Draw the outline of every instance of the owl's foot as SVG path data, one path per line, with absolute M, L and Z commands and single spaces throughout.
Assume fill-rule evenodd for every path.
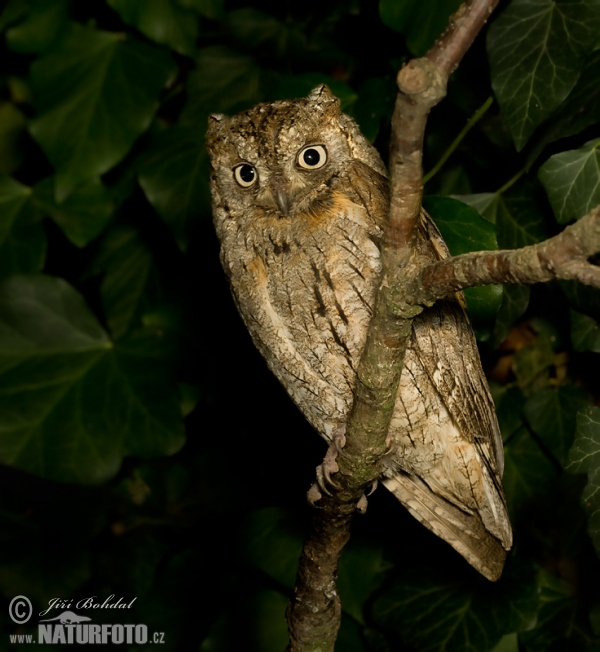
M 372 495 L 378 486 L 378 481 L 377 479 L 372 482 L 370 487 L 366 493 L 363 493 L 356 506 L 356 511 L 361 514 L 365 514 L 367 510 L 368 504 L 368 497 Z
M 332 495 L 329 487 L 340 489 L 339 485 L 333 480 L 331 476 L 339 471 L 339 467 L 337 463 L 337 455 L 344 455 L 343 447 L 346 441 L 345 434 L 345 426 L 340 426 L 334 433 L 332 442 L 329 446 L 322 463 L 316 469 L 317 482 L 312 485 L 307 494 L 307 499 L 313 507 L 315 502 L 322 498 L 323 494 L 330 496 Z

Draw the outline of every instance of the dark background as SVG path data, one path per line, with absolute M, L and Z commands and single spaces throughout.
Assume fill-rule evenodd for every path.
M 412 56 L 422 55 L 441 32 L 457 2 L 284 1 L 274 13 L 269 3 L 217 0 L 8 1 L 0 18 L 0 649 L 11 649 L 8 634 L 35 633 L 36 618 L 19 628 L 8 617 L 8 602 L 20 593 L 29 597 L 37 614 L 53 598 L 72 600 L 72 609 L 94 621 L 147 623 L 150 632 L 165 632 L 165 650 L 284 650 L 285 610 L 310 509 L 304 499 L 326 445 L 308 425 L 261 360 L 233 305 L 219 259 L 208 194 L 209 165 L 203 146 L 206 118 L 211 111 L 230 114 L 264 100 L 301 96 L 325 81 L 386 159 L 397 69 Z M 369 500 L 369 511 L 356 519 L 353 538 L 342 560 L 338 590 L 345 610 L 337 649 L 341 652 L 600 650 L 600 564 L 589 531 L 598 546 L 597 455 L 581 465 L 569 451 L 576 437 L 600 443 L 598 292 L 558 282 L 532 288 L 490 288 L 468 294 L 471 314 L 489 376 L 506 445 L 505 487 L 516 539 L 503 576 L 496 585 L 485 581 L 454 551 L 410 517 L 397 501 L 381 488 Z M 599 134 L 597 13 L 593 3 L 501 3 L 502 14 L 493 29 L 508 31 L 488 44 L 486 27 L 451 80 L 447 99 L 432 112 L 424 150 L 427 173 L 492 93 L 497 98 L 426 186 L 426 202 L 453 251 L 535 244 L 582 215 L 580 205 L 599 203 L 597 174 L 547 178 L 539 171 L 551 156 L 583 148 Z M 74 609 L 78 599 L 136 598 L 131 611 Z M 579 201 L 569 214 L 550 203 L 545 189 L 574 187 Z M 540 47 L 568 71 L 557 92 L 551 68 L 535 59 Z M 524 113 L 538 88 L 542 109 L 523 127 Z M 581 498 L 589 473 L 589 524 Z M 501 45 L 514 52 L 520 67 L 502 56 Z

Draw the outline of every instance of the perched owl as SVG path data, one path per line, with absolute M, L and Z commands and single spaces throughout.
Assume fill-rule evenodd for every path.
M 366 338 L 381 269 L 380 242 L 388 208 L 388 184 L 384 164 L 352 119 L 340 111 L 339 101 L 326 86 L 319 86 L 305 99 L 262 103 L 231 118 L 220 115 L 210 116 L 207 143 L 213 169 L 211 180 L 214 221 L 221 244 L 221 260 L 239 310 L 259 351 L 311 424 L 329 442 L 344 425 L 353 402 L 356 371 Z M 503 467 L 502 439 L 470 324 L 458 296 L 426 310 L 414 320 L 388 438 L 396 444 L 385 460 L 383 483 L 419 521 L 450 544 L 487 578 L 498 579 L 513 539 L 501 482 Z M 435 224 L 423 213 L 419 227 L 419 248 L 433 261 L 449 255 Z

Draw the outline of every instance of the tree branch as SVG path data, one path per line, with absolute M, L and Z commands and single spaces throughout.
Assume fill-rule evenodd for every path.
M 531 284 L 549 281 L 553 279 L 574 280 L 596 287 L 600 287 L 600 268 L 587 260 L 600 251 L 600 205 L 580 220 L 549 240 L 517 250 L 484 251 L 466 254 L 427 265 L 403 289 L 413 304 L 428 305 L 457 291 L 473 286 L 497 283 Z
M 398 93 L 392 120 L 392 134 L 390 144 L 390 170 L 391 192 L 389 216 L 382 244 L 382 274 L 374 311 L 358 370 L 354 405 L 348 419 L 344 454 L 338 457 L 339 472 L 334 477 L 339 488 L 321 499 L 313 516 L 312 525 L 301 555 L 294 596 L 287 613 L 290 636 L 289 652 L 329 652 L 333 650 L 341 620 L 341 606 L 336 590 L 337 568 L 342 549 L 348 540 L 353 513 L 366 487 L 382 474 L 381 460 L 387 449 L 386 440 L 400 378 L 408 338 L 412 329 L 412 320 L 422 309 L 420 305 L 410 305 L 404 300 L 405 292 L 402 288 L 419 270 L 415 244 L 416 227 L 420 212 L 423 189 L 422 176 L 422 155 L 424 132 L 429 111 L 444 97 L 449 76 L 473 41 L 499 0 L 467 0 L 451 19 L 448 29 L 425 57 L 409 62 L 398 74 Z

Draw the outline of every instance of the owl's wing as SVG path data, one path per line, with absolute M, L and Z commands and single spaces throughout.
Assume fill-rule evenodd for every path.
M 390 431 L 399 446 L 389 465 L 384 483 L 419 521 L 449 543 L 486 577 L 493 580 L 500 576 L 507 550 L 512 546 L 512 534 L 501 482 L 503 463 L 502 442 L 493 404 L 482 368 L 472 328 L 462 305 L 462 296 L 455 301 L 440 302 L 414 320 L 413 334 L 407 350 L 400 388 Z M 422 234 L 433 248 L 432 257 L 445 258 L 448 253 L 439 233 L 428 217 L 423 216 Z

